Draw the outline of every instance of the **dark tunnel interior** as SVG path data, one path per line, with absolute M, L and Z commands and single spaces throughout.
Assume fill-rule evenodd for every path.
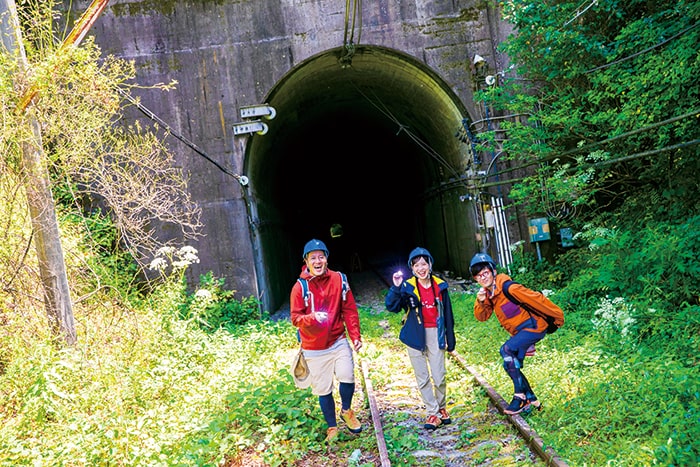
M 266 134 L 253 136 L 246 148 L 246 170 L 251 180 L 251 199 L 255 200 L 257 252 L 256 267 L 259 289 L 265 292 L 265 306 L 275 309 L 285 301 L 302 265 L 303 245 L 312 238 L 323 240 L 330 250 L 329 267 L 351 273 L 358 269 L 405 267 L 408 252 L 416 246 L 424 246 L 435 252 L 436 266 L 456 270 L 449 262 L 464 262 L 459 252 L 473 249 L 467 241 L 454 242 L 457 237 L 468 238 L 470 229 L 467 207 L 458 201 L 462 188 L 453 181 L 463 173 L 469 149 L 455 136 L 467 113 L 459 100 L 444 82 L 423 64 L 395 51 L 367 47 L 357 51 L 350 68 L 339 67 L 337 49 L 307 60 L 286 75 L 268 96 L 268 103 L 277 110 Z M 333 224 L 340 224 L 342 235 L 335 237 L 330 234 Z
M 331 251 L 330 262 L 333 267 L 348 270 L 353 268 L 351 258 L 374 264 L 396 256 L 403 257 L 417 240 L 411 228 L 420 208 L 420 199 L 426 188 L 416 160 L 421 156 L 409 138 L 399 133 L 391 122 L 380 116 L 340 108 L 321 116 L 315 121 L 307 121 L 302 130 L 281 149 L 280 163 L 274 176 L 273 200 L 282 213 L 284 229 L 292 244 L 300 246 L 313 237 L 325 241 Z M 342 235 L 332 237 L 330 229 L 333 224 L 340 224 Z

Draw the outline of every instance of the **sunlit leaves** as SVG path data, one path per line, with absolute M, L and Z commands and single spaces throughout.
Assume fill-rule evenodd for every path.
M 652 128 L 651 124 L 697 109 L 700 105 L 700 59 L 697 52 L 700 35 L 698 7 L 692 2 L 632 2 L 596 1 L 584 2 L 562 1 L 550 2 L 519 0 L 503 2 L 504 14 L 517 27 L 517 33 L 499 46 L 516 66 L 506 69 L 497 89 L 490 89 L 482 95 L 484 102 L 507 115 L 529 113 L 528 118 L 508 125 L 508 138 L 502 144 L 509 158 L 530 161 L 534 158 L 553 163 L 551 158 L 574 149 L 579 141 L 591 146 L 626 132 L 636 132 L 604 147 L 611 163 L 575 165 L 571 159 L 561 158 L 558 163 L 566 164 L 566 174 L 553 170 L 548 177 L 539 170 L 538 181 L 526 181 L 513 192 L 531 213 L 543 212 L 542 200 L 535 196 L 537 186 L 544 186 L 550 198 L 560 193 L 566 203 L 566 192 L 557 188 L 557 177 L 566 176 L 588 184 L 590 194 L 602 209 L 613 209 L 673 178 L 679 187 L 674 209 L 680 204 L 691 210 L 696 207 L 686 193 L 698 187 L 681 175 L 695 170 L 698 153 L 698 144 L 677 151 L 684 156 L 680 163 L 668 164 L 664 156 L 644 157 L 645 152 L 697 140 L 700 134 L 697 118 L 687 117 L 676 122 Z M 526 103 L 533 98 L 538 100 L 528 107 Z

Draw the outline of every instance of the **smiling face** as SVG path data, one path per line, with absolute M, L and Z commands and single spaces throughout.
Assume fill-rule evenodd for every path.
M 412 260 L 411 268 L 414 275 L 419 279 L 427 279 L 430 274 L 431 270 L 431 266 L 424 256 L 420 256 Z
M 477 274 L 473 276 L 476 281 L 483 287 L 489 288 L 494 285 L 495 277 L 491 269 L 486 264 Z
M 315 250 L 310 252 L 309 252 L 305 260 L 305 263 L 311 275 L 316 276 L 322 275 L 326 272 L 328 264 L 328 260 L 326 255 L 324 251 L 320 250 Z

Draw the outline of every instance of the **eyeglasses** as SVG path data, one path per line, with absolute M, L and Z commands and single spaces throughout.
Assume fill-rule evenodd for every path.
M 487 268 L 486 268 L 474 276 L 475 279 L 483 279 L 487 278 L 490 274 L 491 271 Z

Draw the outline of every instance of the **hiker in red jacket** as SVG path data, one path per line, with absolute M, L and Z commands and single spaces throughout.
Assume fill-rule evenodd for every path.
M 325 244 L 319 240 L 313 239 L 306 243 L 303 253 L 304 264 L 299 278 L 292 288 L 290 299 L 290 316 L 292 324 L 299 329 L 302 351 L 308 365 L 311 380 L 312 394 L 319 397 L 319 403 L 325 420 L 328 426 L 326 442 L 332 442 L 338 435 L 335 401 L 333 395 L 334 379 L 338 379 L 341 402 L 341 417 L 352 433 L 362 432 L 362 426 L 351 407 L 355 387 L 354 362 L 351 347 L 358 352 L 362 346 L 359 316 L 355 300 L 344 275 L 339 272 L 328 269 L 328 250 Z
M 504 369 L 512 380 L 514 387 L 514 397 L 503 413 L 512 415 L 533 409 L 541 409 L 541 405 L 522 371 L 525 356 L 534 353 L 535 344 L 545 337 L 548 325 L 545 319 L 510 301 L 503 292 L 503 284 L 511 278 L 505 273 L 496 274 L 496 264 L 488 254 L 478 253 L 471 259 L 470 272 L 481 287 L 474 302 L 474 315 L 477 320 L 484 322 L 494 313 L 502 326 L 511 336 L 500 348 Z M 517 283 L 513 283 L 508 292 L 517 300 L 536 309 L 556 308 L 555 313 L 563 315 L 560 309 L 542 294 Z M 563 318 L 561 318 L 557 325 L 563 325 Z

